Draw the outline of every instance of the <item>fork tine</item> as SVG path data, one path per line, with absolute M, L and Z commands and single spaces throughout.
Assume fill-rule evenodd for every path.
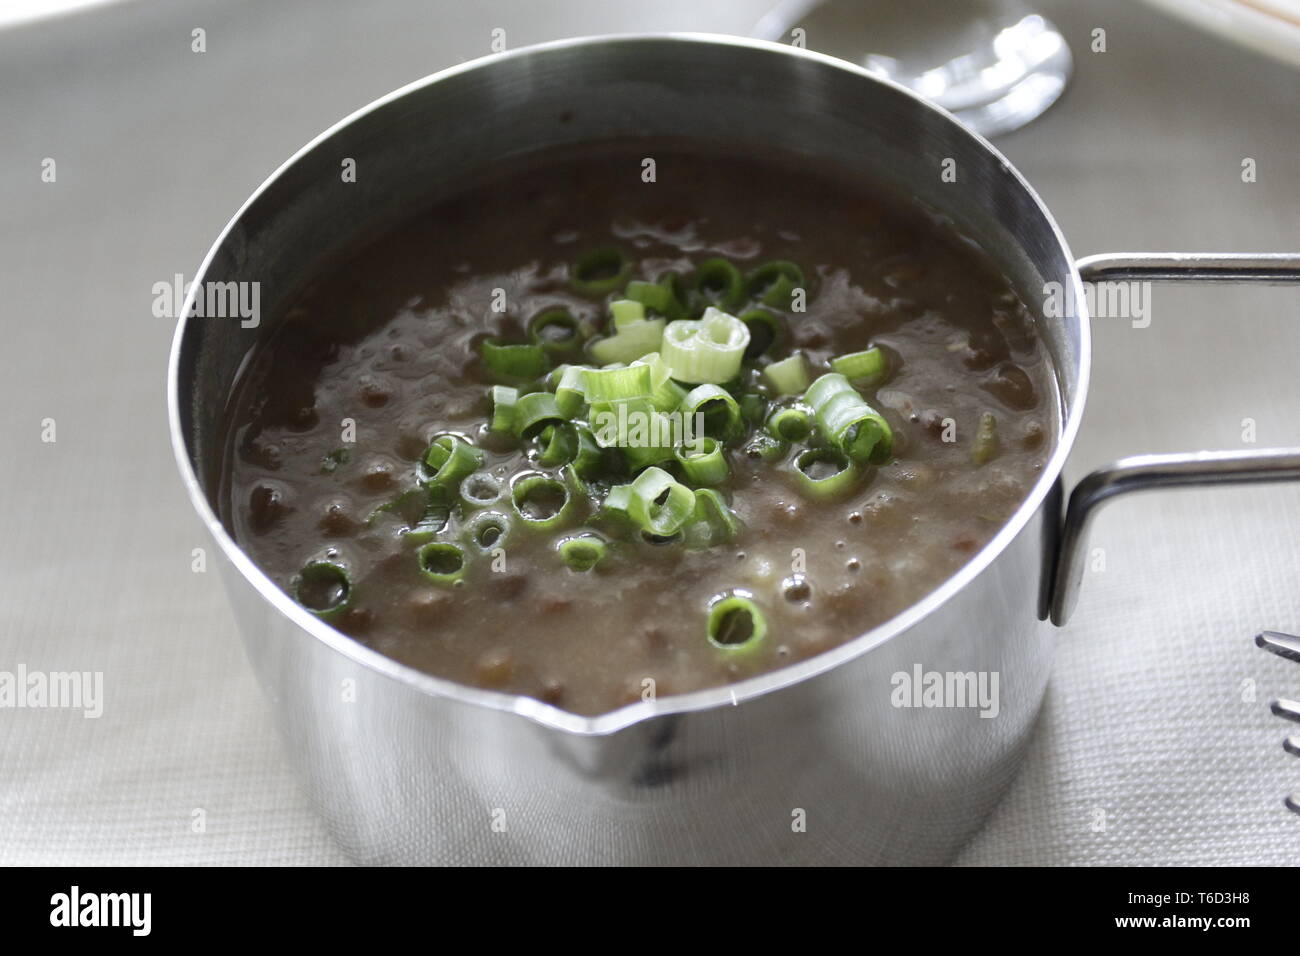
M 1263 631 L 1256 636 L 1255 641 L 1258 646 L 1275 654 L 1300 664 L 1300 637 L 1274 631 Z
M 1300 722 L 1300 702 L 1287 699 L 1276 699 L 1271 702 L 1270 707 L 1272 713 L 1276 716 L 1293 721 Z

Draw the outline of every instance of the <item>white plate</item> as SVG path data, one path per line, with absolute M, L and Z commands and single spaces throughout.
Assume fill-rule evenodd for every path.
M 1148 0 L 1148 2 L 1209 31 L 1220 34 L 1242 44 L 1300 67 L 1300 0 Z

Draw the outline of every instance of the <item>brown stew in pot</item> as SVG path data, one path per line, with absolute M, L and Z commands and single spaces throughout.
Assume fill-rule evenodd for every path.
M 341 631 L 393 658 L 455 682 L 533 696 L 579 714 L 599 714 L 639 699 L 717 686 L 802 660 L 852 639 L 923 598 L 981 549 L 1023 501 L 1050 455 L 1059 422 L 1055 377 L 1028 310 L 985 255 L 934 216 L 788 158 L 739 159 L 690 148 L 627 143 L 542 154 L 435 205 L 316 276 L 249 364 L 231 408 L 223 483 L 225 517 L 240 544 L 287 593 Z

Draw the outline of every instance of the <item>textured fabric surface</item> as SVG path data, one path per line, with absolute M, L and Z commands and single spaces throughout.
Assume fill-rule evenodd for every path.
M 163 372 L 173 322 L 151 316 L 152 283 L 193 271 L 213 236 L 264 175 L 317 131 L 376 96 L 440 67 L 486 53 L 491 28 L 504 27 L 510 46 L 573 34 L 633 29 L 746 30 L 765 3 L 636 3 L 156 2 L 142 0 L 0 33 L 0 306 L 6 354 L 0 436 L 5 548 L 0 549 L 0 668 L 103 671 L 104 715 L 94 720 L 66 710 L 0 710 L 0 863 L 345 863 L 302 795 L 281 751 L 215 574 L 192 571 L 192 550 L 209 546 L 177 483 L 166 438 Z M 1300 668 L 1256 650 L 1250 638 L 1259 628 L 1300 629 L 1299 489 L 1275 487 L 1151 494 L 1111 505 L 1094 528 L 1106 570 L 1089 572 L 1074 623 L 1060 634 L 1057 669 L 1027 763 L 1010 794 L 959 862 L 974 864 L 1292 863 L 1300 849 L 1300 819 L 1282 808 L 1283 795 L 1300 787 L 1300 765 L 1279 746 L 1288 728 L 1266 712 L 1271 696 L 1300 696 Z M 1078 73 L 1062 101 L 1042 120 L 999 143 L 1054 208 L 1076 254 L 1133 249 L 1283 250 L 1300 246 L 1300 153 L 1294 142 L 1300 75 L 1122 0 L 1082 4 L 1043 0 L 1074 45 Z M 1297 443 L 1300 289 L 1157 288 L 1151 328 L 1099 321 L 1089 415 L 1070 469 L 1072 478 L 1120 454 L 1242 446 L 1243 419 L 1253 419 L 1259 446 Z M 1107 53 L 1089 52 L 1092 28 L 1107 30 Z M 207 53 L 190 52 L 193 28 L 207 30 Z M 1244 157 L 1257 161 L 1258 182 L 1241 182 Z M 44 158 L 57 160 L 57 182 L 41 182 Z M 41 442 L 44 420 L 54 419 L 58 441 Z

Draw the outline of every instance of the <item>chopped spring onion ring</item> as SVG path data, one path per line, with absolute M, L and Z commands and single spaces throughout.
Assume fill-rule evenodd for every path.
M 623 291 L 627 299 L 640 303 L 647 309 L 662 317 L 673 319 L 681 318 L 685 312 L 684 306 L 679 300 L 672 287 L 668 282 L 652 283 L 639 280 L 631 280 Z M 675 274 L 669 274 L 672 278 L 676 278 Z
M 724 442 L 738 436 L 743 430 L 743 418 L 739 404 L 731 394 L 717 385 L 707 384 L 698 386 L 689 392 L 683 400 L 680 409 L 692 430 L 702 420 L 696 416 L 702 416 L 703 434 Z
M 804 275 L 799 266 L 792 262 L 781 260 L 773 260 L 758 267 L 749 274 L 746 290 L 750 298 L 756 299 L 766 305 L 785 310 L 789 310 L 793 292 L 804 285 Z
M 777 438 L 787 441 L 796 442 L 803 441 L 811 434 L 813 422 L 808 409 L 800 405 L 776 408 L 768 418 L 766 426 L 770 434 Z
M 676 481 L 663 469 L 651 466 L 644 471 L 630 484 L 630 496 L 627 506 L 627 514 L 641 530 L 663 537 L 673 535 L 694 514 L 695 496 L 692 490 Z
M 851 381 L 867 387 L 878 384 L 887 376 L 888 364 L 884 353 L 878 346 L 866 350 L 847 354 L 832 359 L 830 363 L 832 371 L 842 374 Z
M 518 398 L 518 389 L 508 386 L 496 385 L 489 390 L 490 411 L 489 416 L 489 430 L 494 433 L 503 434 L 513 434 L 516 409 Z
M 377 506 L 366 519 L 366 526 L 373 526 L 378 520 L 387 515 L 394 515 L 409 528 L 419 525 L 428 525 L 440 515 L 444 524 L 449 510 L 446 506 L 446 489 L 439 485 L 424 485 L 405 491 L 393 500 Z M 441 524 L 433 530 L 440 530 Z M 423 469 L 422 462 L 419 467 Z
M 996 418 L 992 413 L 986 412 L 981 415 L 972 447 L 971 454 L 971 461 L 978 466 L 982 466 L 997 457 L 1000 447 Z
M 667 320 L 662 319 L 645 319 L 626 323 L 611 336 L 592 341 L 588 346 L 589 353 L 594 361 L 602 366 L 617 363 L 630 363 L 649 353 L 659 350 Z
M 806 390 L 811 381 L 802 352 L 795 352 L 786 358 L 770 364 L 763 369 L 763 376 L 778 396 L 801 394 Z
M 326 561 L 316 561 L 307 564 L 294 579 L 294 595 L 299 604 L 323 619 L 330 620 L 341 614 L 349 605 L 352 595 L 352 585 L 349 573 L 341 565 Z
M 580 415 L 586 402 L 585 387 L 585 367 L 578 365 L 565 366 L 554 387 L 554 391 L 557 407 L 561 414 L 571 419 Z
M 720 649 L 732 652 L 750 649 L 762 643 L 767 631 L 766 619 L 761 610 L 752 600 L 740 593 L 733 593 L 715 600 L 710 607 L 707 629 L 708 641 Z
M 684 530 L 684 536 L 688 547 L 692 549 L 702 549 L 725 543 L 735 538 L 739 528 L 739 522 L 719 492 L 710 488 L 702 488 L 695 491 L 695 507 L 691 518 Z
M 631 271 L 631 264 L 617 248 L 600 248 L 592 250 L 580 257 L 569 273 L 571 285 L 576 291 L 591 295 L 604 295 L 615 291 L 624 285 Z
M 546 350 L 567 353 L 574 352 L 580 347 L 583 337 L 579 322 L 566 308 L 556 307 L 547 309 L 539 313 L 530 320 L 528 327 L 529 336 L 532 342 Z
M 643 398 L 649 398 L 652 393 L 652 383 L 651 366 L 644 364 L 635 364 L 617 368 L 585 369 L 583 373 L 583 384 L 586 398 L 592 405 Z
M 545 352 L 541 346 L 536 344 L 504 344 L 488 338 L 481 344 L 481 354 L 484 365 L 495 377 L 509 381 L 526 381 L 539 377 L 547 370 L 548 364 Z
M 506 514 L 495 511 L 484 511 L 476 514 L 465 527 L 465 539 L 473 548 L 486 552 L 503 546 L 512 528 L 511 518 Z
M 728 463 L 721 447 L 713 438 L 705 437 L 697 440 L 697 444 L 678 447 L 675 452 L 677 460 L 688 481 L 695 486 L 713 486 L 725 480 L 729 473 Z
M 583 479 L 593 479 L 601 476 L 606 469 L 606 455 L 597 442 L 590 426 L 584 423 L 574 423 L 578 441 L 577 449 L 571 461 L 572 466 L 577 476 Z
M 744 353 L 745 360 L 751 360 L 767 352 L 785 337 L 785 327 L 782 318 L 773 312 L 763 309 L 754 309 L 740 314 L 739 319 L 750 332 L 750 342 Z
M 709 305 L 715 306 L 724 311 L 730 311 L 743 303 L 745 296 L 745 282 L 739 270 L 728 260 L 721 258 L 712 258 L 699 264 L 695 273 L 695 287 Z
M 645 365 L 650 367 L 651 401 L 655 408 L 661 411 L 672 411 L 677 409 L 687 394 L 687 390 L 672 380 L 667 366 L 658 352 L 653 352 L 640 358 L 633 363 L 634 366 Z
M 441 541 L 433 541 L 421 546 L 417 551 L 417 558 L 421 572 L 426 579 L 440 586 L 453 586 L 463 578 L 465 569 L 465 556 L 463 551 L 458 545 Z
M 673 296 L 673 312 L 665 316 L 670 320 L 686 318 L 691 317 L 693 296 L 692 291 L 681 275 L 676 272 L 670 271 L 661 276 L 657 283 L 670 291 Z
M 585 533 L 579 535 L 562 539 L 559 543 L 557 549 L 564 563 L 573 571 L 584 572 L 591 570 L 605 557 L 606 545 L 603 539 L 591 533 Z
M 561 422 L 545 426 L 538 437 L 542 447 L 537 461 L 542 467 L 553 468 L 569 463 L 578 454 L 579 438 L 576 426 L 570 422 Z
M 674 379 L 693 384 L 720 384 L 734 379 L 740 371 L 744 353 L 750 339 L 749 329 L 733 316 L 710 306 L 701 320 L 680 320 L 669 323 L 663 333 L 660 354 Z
M 511 502 L 517 515 L 525 525 L 538 529 L 554 528 L 568 519 L 573 503 L 569 491 L 561 481 L 546 475 L 531 473 L 516 477 L 511 489 Z
M 766 397 L 756 392 L 746 392 L 738 399 L 742 414 L 746 421 L 755 424 L 763 422 L 766 416 L 769 402 Z
M 649 399 L 642 398 L 612 403 L 605 403 L 592 406 L 591 419 L 596 442 L 603 447 L 620 449 L 632 471 L 672 458 L 679 431 L 673 419 L 657 410 Z
M 440 526 L 434 523 L 426 524 L 422 522 L 402 532 L 402 539 L 406 542 L 419 545 L 435 539 L 445 525 Z
M 480 467 L 483 462 L 483 452 L 454 435 L 442 435 L 435 439 L 426 451 L 421 464 L 420 473 L 424 483 L 454 489 L 462 479 Z
M 767 434 L 757 433 L 743 447 L 744 452 L 750 459 L 760 459 L 769 463 L 783 458 L 789 449 L 789 443 L 783 440 Z
M 487 472 L 476 472 L 462 481 L 459 489 L 461 502 L 466 509 L 472 510 L 489 506 L 500 499 L 504 490 L 502 482 L 494 476 Z
M 555 396 L 548 392 L 533 392 L 520 397 L 516 405 L 515 424 L 515 432 L 517 436 L 526 439 L 535 437 L 551 425 L 566 423 L 566 419 L 559 410 Z
M 663 444 L 642 446 L 637 445 L 624 448 L 623 453 L 631 471 L 638 471 L 648 466 L 671 460 L 674 456 L 674 446 Z M 666 428 L 670 426 L 662 426 Z
M 821 499 L 839 498 L 853 489 L 858 477 L 857 465 L 846 455 L 837 449 L 826 448 L 804 450 L 795 458 L 794 465 L 800 486 L 813 497 Z
M 591 406 L 589 418 L 597 444 L 604 448 L 618 448 L 624 450 L 637 466 L 671 457 L 680 430 L 672 418 L 658 411 L 649 398 L 637 398 L 609 403 L 598 403 Z
M 612 517 L 622 520 L 630 521 L 629 510 L 632 492 L 630 483 L 611 487 L 602 502 L 599 513 L 603 517 Z
M 841 373 L 827 373 L 816 380 L 805 393 L 805 401 L 813 408 L 818 424 L 827 438 L 854 461 L 879 463 L 888 460 L 892 450 L 892 432 L 886 420 L 866 403 Z
M 646 309 L 643 303 L 629 299 L 623 299 L 610 302 L 610 311 L 614 329 L 618 330 L 630 324 L 641 321 L 646 320 Z

